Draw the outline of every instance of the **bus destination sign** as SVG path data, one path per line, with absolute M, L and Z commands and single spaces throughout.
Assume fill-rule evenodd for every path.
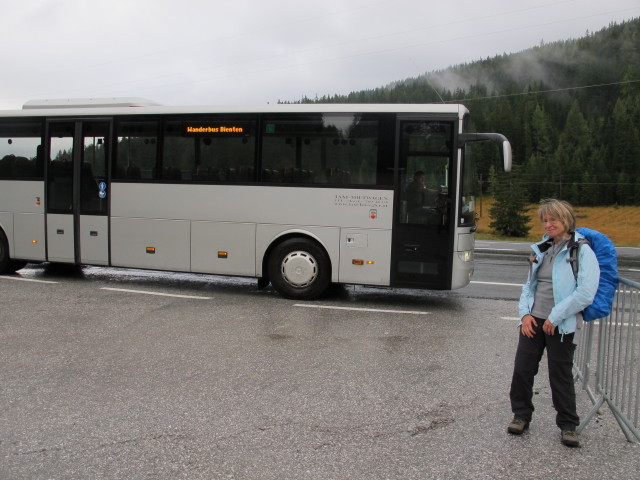
M 224 135 L 234 134 L 237 135 L 242 135 L 248 133 L 246 127 L 231 125 L 233 126 L 219 125 L 206 125 L 208 126 L 201 125 L 197 126 L 191 125 L 187 125 L 185 128 L 185 133 L 193 135 L 203 134 Z

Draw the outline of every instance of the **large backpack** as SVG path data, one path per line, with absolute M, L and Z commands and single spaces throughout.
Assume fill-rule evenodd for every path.
M 585 243 L 589 244 L 596 256 L 600 270 L 600 276 L 598 288 L 592 304 L 585 308 L 582 313 L 584 321 L 591 321 L 595 319 L 607 317 L 611 312 L 611 308 L 618 284 L 617 252 L 613 243 L 607 236 L 600 232 L 586 228 L 579 228 L 575 230 L 583 235 L 584 239 L 575 240 L 575 234 L 568 244 L 569 254 L 567 261 L 571 263 L 574 275 L 577 279 L 579 265 L 578 258 L 578 254 L 580 246 Z

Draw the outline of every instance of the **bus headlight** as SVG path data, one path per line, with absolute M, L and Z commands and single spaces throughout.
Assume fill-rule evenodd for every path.
M 464 262 L 468 262 L 473 261 L 473 250 L 466 250 L 468 251 L 457 252 L 458 254 L 459 259 Z

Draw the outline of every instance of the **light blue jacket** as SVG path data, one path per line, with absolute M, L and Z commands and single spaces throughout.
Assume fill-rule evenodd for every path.
M 568 244 L 557 254 L 552 267 L 552 278 L 554 305 L 548 318 L 551 323 L 556 326 L 560 335 L 575 333 L 579 316 L 584 308 L 591 304 L 598 289 L 600 272 L 598 261 L 593 251 L 589 245 L 584 244 L 579 250 L 578 269 L 577 279 L 575 278 L 571 264 L 567 261 L 569 256 Z M 532 245 L 533 254 L 529 260 L 531 266 L 527 280 L 523 287 L 519 303 L 520 320 L 532 311 L 538 281 L 537 274 L 543 258 L 547 254 L 544 246 L 549 238 L 546 234 L 542 241 Z M 580 233 L 575 232 L 576 239 L 583 238 Z

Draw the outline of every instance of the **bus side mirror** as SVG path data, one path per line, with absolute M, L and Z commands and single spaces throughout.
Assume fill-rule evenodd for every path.
M 505 138 L 502 144 L 502 152 L 504 168 L 505 172 L 510 172 L 512 165 L 512 151 L 511 146 L 509 141 Z
M 510 172 L 512 165 L 512 151 L 510 143 L 504 135 L 495 133 L 464 133 L 458 135 L 458 142 L 463 145 L 469 142 L 484 141 L 492 141 L 499 146 L 503 162 L 505 172 Z

